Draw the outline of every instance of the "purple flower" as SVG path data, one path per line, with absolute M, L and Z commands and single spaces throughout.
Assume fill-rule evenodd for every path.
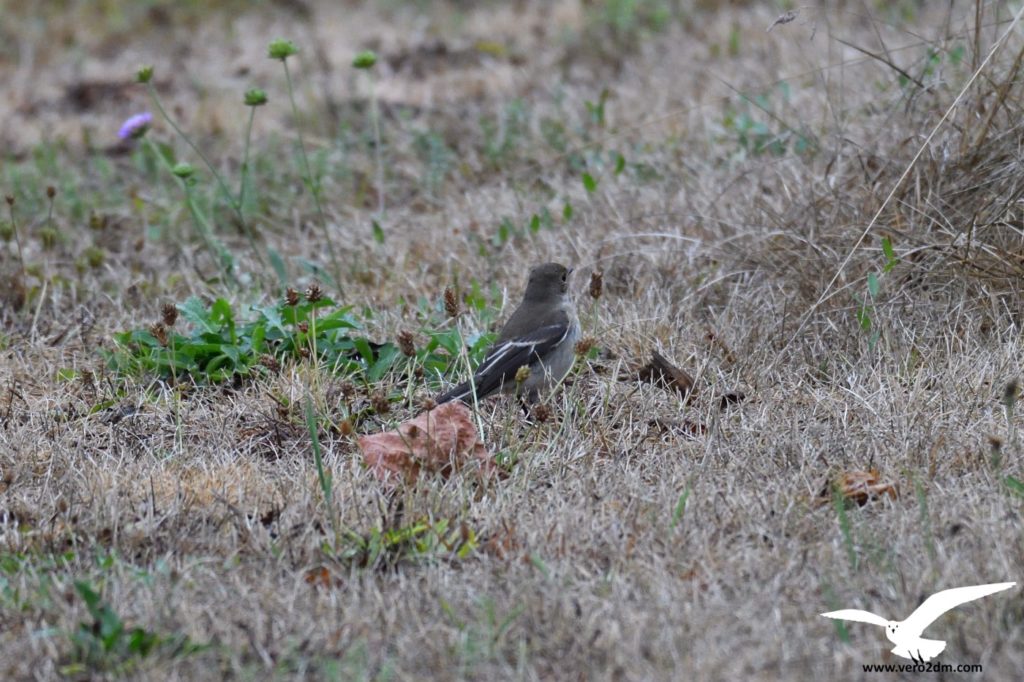
M 152 114 L 148 112 L 144 112 L 132 116 L 125 120 L 118 131 L 118 137 L 123 140 L 136 139 L 142 137 L 148 129 L 152 121 Z

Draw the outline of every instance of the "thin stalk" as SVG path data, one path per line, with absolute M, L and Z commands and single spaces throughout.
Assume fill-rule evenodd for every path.
M 385 209 L 384 169 L 383 165 L 378 104 L 376 94 L 376 86 L 375 81 L 371 74 L 370 79 L 370 89 L 371 117 L 374 133 L 375 155 L 376 159 L 377 171 L 378 215 L 378 220 L 383 220 Z
M 22 274 L 23 280 L 27 280 L 27 271 L 24 260 L 20 235 L 17 224 L 14 211 L 14 202 L 13 198 L 8 198 L 9 213 L 11 222 L 15 237 Z
M 324 468 L 320 444 L 318 436 L 318 427 L 312 399 L 308 391 L 305 397 L 305 418 L 307 430 L 310 436 L 317 474 L 334 539 L 332 546 L 336 545 L 338 540 L 337 528 L 338 524 L 333 502 L 332 485 L 332 477 Z
M 223 245 L 219 244 L 213 235 L 211 226 L 196 203 L 189 184 L 183 180 L 186 197 L 186 203 L 202 237 L 211 253 L 217 260 L 219 266 L 224 275 L 229 278 L 237 285 L 238 281 L 234 274 L 233 260 L 230 254 Z
M 244 151 L 238 200 L 239 214 L 244 210 L 244 203 L 246 183 L 248 172 L 249 157 L 251 137 L 251 133 L 253 125 L 256 107 L 254 106 L 250 108 L 250 114 L 246 130 Z
M 305 148 L 304 140 L 299 120 L 298 110 L 294 95 L 294 91 L 289 69 L 286 60 L 281 60 L 284 69 L 289 97 L 296 126 L 299 143 L 300 157 L 302 161 L 307 183 L 313 196 L 315 206 L 319 216 L 324 239 L 327 245 L 334 269 L 335 285 L 341 290 L 341 270 L 335 249 L 327 228 L 327 222 L 320 198 L 320 184 L 313 177 Z
M 210 171 L 217 183 L 220 190 L 227 199 L 230 206 L 236 215 L 243 230 L 257 259 L 261 265 L 266 265 L 256 243 L 255 238 L 241 210 L 240 204 L 236 204 L 234 196 L 228 187 L 223 178 L 202 150 L 176 123 L 168 114 L 163 107 L 153 84 L 149 82 L 147 87 L 155 107 L 164 119 L 172 128 L 190 147 L 200 158 Z
M 175 176 L 186 194 L 186 203 L 198 232 L 207 248 L 217 261 L 220 270 L 237 284 L 233 271 L 227 269 L 225 265 L 231 261 L 230 255 L 222 245 L 218 247 L 213 238 L 212 229 L 205 216 L 196 204 L 188 182 Z M 147 146 L 167 171 L 173 175 L 173 169 L 167 160 L 148 136 L 142 138 Z

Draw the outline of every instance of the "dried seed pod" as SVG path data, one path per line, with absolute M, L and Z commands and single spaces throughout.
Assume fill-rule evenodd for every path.
M 162 316 L 162 321 L 165 326 L 169 328 L 174 327 L 179 314 L 177 308 L 174 304 L 168 303 L 163 305 L 161 310 Z
M 398 335 L 397 340 L 400 351 L 407 357 L 412 357 L 416 354 L 413 334 L 407 330 L 402 330 Z
M 444 305 L 446 313 L 451 319 L 459 316 L 460 308 L 456 292 L 450 287 L 446 287 L 444 293 Z
M 323 293 L 321 286 L 318 282 L 312 282 L 306 290 L 305 292 L 305 296 L 308 302 L 314 303 L 322 299 Z
M 601 297 L 603 288 L 603 271 L 599 270 L 594 270 L 591 274 L 589 289 L 589 295 L 596 300 Z

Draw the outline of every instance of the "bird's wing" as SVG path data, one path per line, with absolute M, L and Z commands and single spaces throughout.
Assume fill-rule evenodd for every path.
M 888 625 L 888 620 L 870 612 L 854 609 L 846 609 L 820 614 L 821 616 L 835 619 L 860 622 L 883 626 Z
M 565 339 L 571 330 L 571 323 L 567 316 L 563 322 L 540 327 L 528 334 L 496 342 L 474 374 L 472 385 L 467 380 L 437 398 L 436 403 L 441 404 L 455 399 L 466 401 L 473 393 L 473 387 L 479 400 L 499 390 L 503 384 L 509 384 L 515 381 L 515 375 L 521 366 L 527 365 L 544 356 Z
M 527 334 L 496 343 L 488 353 L 474 375 L 477 396 L 487 395 L 500 388 L 502 384 L 513 382 L 519 368 L 543 357 L 564 340 L 570 332 L 571 325 L 567 317 L 563 322 L 538 328 Z
M 925 600 L 903 623 L 902 629 L 918 636 L 933 622 L 946 612 L 960 605 L 1009 588 L 1015 585 L 1015 582 L 969 586 L 945 590 L 934 594 Z

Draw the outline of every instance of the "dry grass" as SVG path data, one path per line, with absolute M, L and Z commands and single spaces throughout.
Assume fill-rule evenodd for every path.
M 1018 69 L 1023 42 L 1019 23 L 900 184 L 899 177 L 1010 21 L 1014 7 L 983 5 L 957 3 L 947 12 L 912 2 L 801 9 L 795 21 L 766 29 L 782 11 L 731 3 L 665 3 L 680 12 L 664 31 L 601 28 L 587 2 L 523 2 L 415 6 L 395 2 L 359 8 L 315 2 L 128 10 L 117 24 L 118 3 L 69 2 L 50 19 L 51 42 L 19 5 L 0 56 L 0 79 L 12 85 L 0 116 L 10 160 L 2 174 L 24 234 L 27 304 L 12 290 L 4 296 L 0 401 L 0 672 L 5 679 L 124 676 L 146 679 L 453 679 L 765 679 L 862 678 L 861 663 L 894 662 L 880 630 L 852 623 L 844 637 L 821 611 L 859 607 L 896 617 L 941 588 L 1020 579 L 1022 499 L 1006 479 L 1024 480 L 1020 450 L 1001 401 L 1020 371 L 1024 106 Z M 528 426 L 512 402 L 488 401 L 482 416 L 492 448 L 515 460 L 506 479 L 482 485 L 474 476 L 424 481 L 391 497 L 362 467 L 352 437 L 320 432 L 340 524 L 360 534 L 440 519 L 480 542 L 464 559 L 442 549 L 346 559 L 329 550 L 329 525 L 299 404 L 308 391 L 328 422 L 343 414 L 340 380 L 301 364 L 259 381 L 187 390 L 109 375 L 95 351 L 117 330 L 153 323 L 163 303 L 196 294 L 250 302 L 279 295 L 224 212 L 219 232 L 253 280 L 233 291 L 209 280 L 216 268 L 194 240 L 174 186 L 130 157 L 106 155 L 118 120 L 146 102 L 127 76 L 141 63 L 155 63 L 159 88 L 225 169 L 238 169 L 242 89 L 256 83 L 272 94 L 256 128 L 261 238 L 284 254 L 297 287 L 309 280 L 298 259 L 325 260 L 315 211 L 296 174 L 289 145 L 294 132 L 278 64 L 264 58 L 266 42 L 283 34 L 304 48 L 296 65 L 306 133 L 323 156 L 329 227 L 346 266 L 345 301 L 373 307 L 372 334 L 386 340 L 413 326 L 415 299 L 439 300 L 444 285 L 476 279 L 513 303 L 529 265 L 553 258 L 577 264 L 585 333 L 598 336 L 604 355 L 578 368 L 554 402 L 556 419 Z M 941 663 L 983 663 L 987 679 L 1010 679 L 1024 668 L 1024 601 L 1019 588 L 948 614 L 927 633 L 949 643 Z M 90 617 L 73 582 L 90 583 L 129 626 L 211 645 L 187 656 L 164 649 L 125 664 L 113 654 L 76 668 L 72 633 Z M 378 49 L 389 179 L 385 244 L 374 243 L 368 225 L 376 207 L 372 150 L 366 145 L 366 84 L 347 69 L 354 52 Z M 831 476 L 874 468 L 901 493 L 844 510 L 815 502 Z M 697 377 L 695 401 L 618 376 L 648 359 L 655 348 Z M 484 250 L 504 216 L 521 226 L 544 207 L 559 217 L 568 200 L 573 219 Z M 452 152 L 439 181 L 422 154 L 424 130 Z M 46 184 L 57 185 L 56 244 L 44 249 Z M 412 414 L 426 384 L 392 414 L 360 424 L 368 431 Z M 3 277 L 19 281 L 20 262 L 12 241 L 0 252 Z M 589 125 L 587 108 L 608 88 L 605 126 Z M 604 296 L 591 305 L 584 276 L 603 268 Z M 80 257 L 89 244 L 102 250 L 102 264 L 82 268 Z M 721 410 L 718 396 L 738 389 L 747 400 Z M 899 262 L 886 272 L 882 236 L 889 237 Z M 894 195 L 857 249 L 856 242 L 894 187 Z M 567 153 L 544 141 L 560 123 Z M 584 166 L 600 181 L 592 194 L 580 182 Z M 621 176 L 612 174 L 614 150 L 630 162 Z M 905 84 L 887 60 L 921 82 Z M 753 139 L 784 147 L 759 153 Z M 91 372 L 62 381 L 59 369 Z M 106 227 L 89 229 L 91 211 Z

